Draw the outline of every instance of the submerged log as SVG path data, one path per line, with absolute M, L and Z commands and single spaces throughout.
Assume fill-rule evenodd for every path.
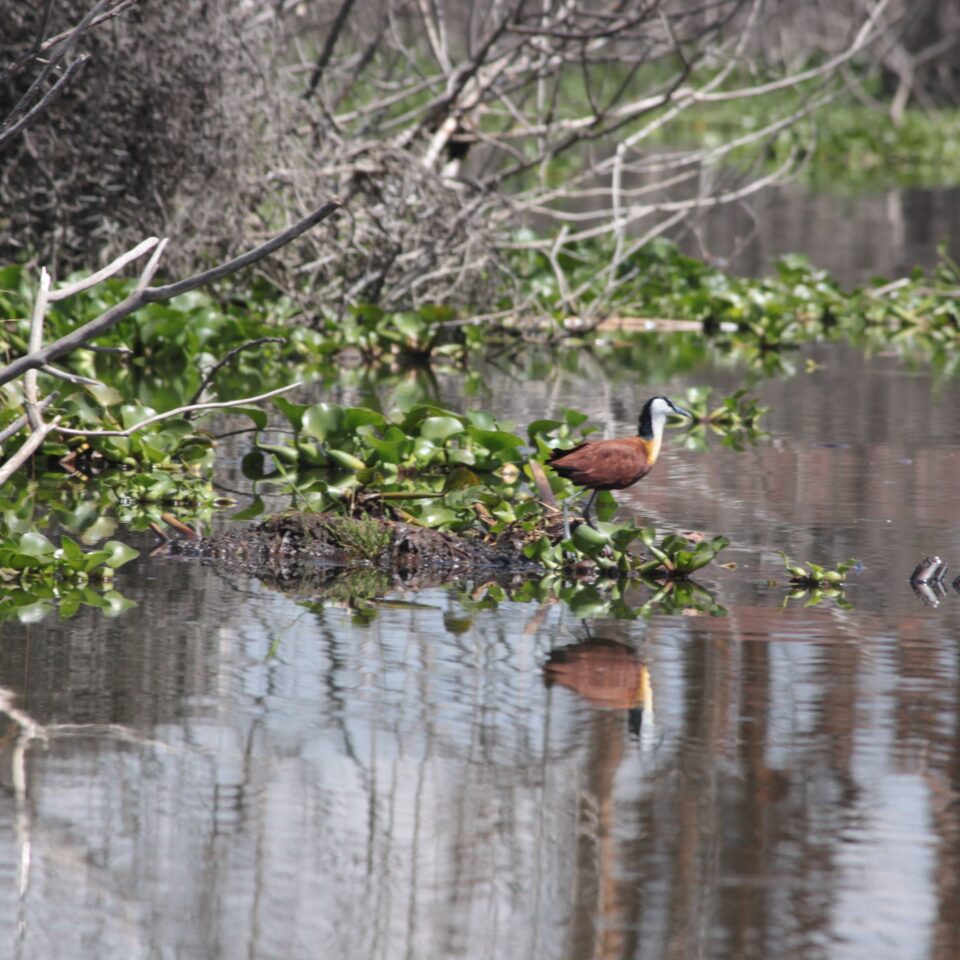
M 504 535 L 493 542 L 375 517 L 351 518 L 329 513 L 313 514 L 294 512 L 268 517 L 252 527 L 209 538 L 169 540 L 154 555 L 185 558 L 198 558 L 225 563 L 232 569 L 280 580 L 312 579 L 345 569 L 372 568 L 411 586 L 411 581 L 437 583 L 469 574 L 533 574 L 541 571 L 540 565 L 522 555 L 522 543 Z

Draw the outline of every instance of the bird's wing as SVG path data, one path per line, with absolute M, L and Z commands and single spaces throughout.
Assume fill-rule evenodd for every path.
M 600 489 L 619 489 L 634 483 L 650 470 L 645 448 L 631 438 L 585 443 L 550 461 L 551 465 L 562 476 L 579 484 Z

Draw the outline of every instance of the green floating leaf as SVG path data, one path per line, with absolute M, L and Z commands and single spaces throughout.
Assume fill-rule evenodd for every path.
M 108 552 L 109 556 L 106 560 L 107 565 L 115 569 L 120 567 L 139 556 L 139 551 L 119 541 L 111 540 L 104 545 L 104 549 Z
M 538 419 L 527 425 L 528 438 L 532 444 L 537 436 L 551 433 L 564 425 L 564 421 L 553 419 Z
M 431 503 L 420 511 L 418 518 L 421 523 L 429 527 L 436 527 L 445 526 L 454 523 L 457 519 L 457 515 L 453 510 L 435 503 Z
M 103 407 L 108 407 L 120 404 L 124 399 L 122 394 L 116 388 L 103 384 L 85 384 L 83 388 Z
M 301 462 L 312 467 L 324 467 L 329 465 L 330 459 L 327 453 L 321 445 L 311 442 L 302 440 L 298 440 L 295 445 Z
M 314 437 L 322 442 L 329 437 L 338 435 L 343 429 L 345 419 L 344 410 L 339 404 L 323 402 L 309 407 L 302 414 L 302 428 L 304 433 Z
M 579 411 L 569 408 L 561 407 L 560 412 L 564 418 L 566 424 L 572 429 L 580 426 L 589 419 L 588 415 Z
M 490 413 L 486 411 L 477 409 L 470 409 L 465 413 L 469 424 L 482 430 L 497 430 L 498 426 L 496 418 Z
M 518 436 L 510 432 L 484 429 L 472 425 L 467 428 L 468 436 L 476 443 L 494 453 L 511 456 L 516 449 L 523 444 L 523 440 Z
M 19 542 L 19 549 L 22 554 L 31 557 L 41 558 L 51 556 L 55 551 L 55 546 L 47 537 L 38 532 L 30 531 L 21 536 Z
M 306 410 L 309 409 L 308 405 L 294 403 L 283 397 L 278 396 L 273 398 L 273 402 L 276 406 L 287 419 L 295 431 L 301 430 L 303 416 Z
M 589 556 L 595 556 L 602 552 L 611 542 L 608 535 L 584 523 L 579 523 L 572 532 L 571 538 L 577 549 Z
M 72 568 L 81 568 L 84 562 L 85 555 L 83 550 L 70 536 L 62 535 L 60 543 L 60 547 L 63 552 L 64 559 Z
M 332 448 L 328 448 L 327 453 L 332 461 L 341 467 L 348 470 L 357 471 L 365 470 L 367 465 L 361 460 L 348 452 Z
M 382 439 L 370 436 L 366 438 L 366 442 L 378 456 L 382 463 L 397 465 L 403 461 L 412 449 L 413 443 L 405 437 L 401 439 Z
M 380 412 L 363 407 L 348 407 L 344 409 L 342 430 L 350 435 L 357 431 L 359 427 L 372 426 L 382 430 L 386 428 L 387 420 Z
M 120 413 L 121 421 L 124 429 L 128 429 L 155 415 L 156 411 L 151 408 L 138 403 L 129 403 L 121 406 Z
M 442 443 L 451 437 L 463 433 L 465 429 L 463 423 L 457 418 L 450 416 L 433 416 L 425 419 L 420 426 L 420 436 L 425 439 Z
M 245 416 L 252 420 L 255 426 L 259 429 L 265 429 L 269 421 L 266 411 L 258 407 L 250 406 L 237 406 L 229 409 L 229 413 Z
M 271 444 L 258 442 L 256 446 L 256 450 L 271 454 L 279 464 L 296 465 L 299 461 L 299 453 L 294 447 L 280 444 Z
M 235 521 L 244 521 L 253 519 L 263 514 L 265 510 L 265 505 L 263 499 L 259 495 L 254 497 L 250 505 L 232 515 L 231 519 Z

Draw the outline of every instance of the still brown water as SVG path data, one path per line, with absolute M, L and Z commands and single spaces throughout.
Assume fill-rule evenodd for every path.
M 707 568 L 700 577 L 726 616 L 653 613 L 648 619 L 580 619 L 565 604 L 475 606 L 460 587 L 389 597 L 369 624 L 337 605 L 300 602 L 216 568 L 142 558 L 122 571 L 117 586 L 139 606 L 112 620 L 87 609 L 69 621 L 2 625 L 0 707 L 20 717 L 0 725 L 0 943 L 17 958 L 551 958 L 799 958 L 956 960 L 960 945 L 960 595 L 949 589 L 937 608 L 921 603 L 906 580 L 921 555 L 937 552 L 960 573 L 960 382 L 936 379 L 925 365 L 836 345 L 818 345 L 788 357 L 788 375 L 751 386 L 767 406 L 769 440 L 740 454 L 714 442 L 701 454 L 671 441 L 652 476 L 618 497 L 623 509 L 664 530 L 696 529 L 729 535 L 735 570 Z M 442 401 L 490 408 L 520 425 L 567 405 L 586 410 L 609 432 L 630 431 L 645 397 L 707 383 L 725 393 L 750 380 L 749 370 L 718 360 L 670 380 L 611 377 L 586 353 L 577 369 L 526 380 L 507 365 L 487 371 L 481 395 L 466 399 L 456 381 L 440 383 Z M 862 562 L 846 595 L 855 608 L 785 602 L 780 548 L 800 560 Z M 651 594 L 637 586 L 628 600 L 638 608 Z

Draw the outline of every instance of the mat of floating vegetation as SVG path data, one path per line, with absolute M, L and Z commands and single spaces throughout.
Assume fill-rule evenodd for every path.
M 542 567 L 522 554 L 522 543 L 504 535 L 492 542 L 376 517 L 351 518 L 329 513 L 311 514 L 293 512 L 266 518 L 250 528 L 229 531 L 218 537 L 170 540 L 155 553 L 169 557 L 200 558 L 226 563 L 233 569 L 282 579 L 315 578 L 318 570 L 369 567 L 385 571 L 406 581 L 418 576 L 434 583 L 471 572 L 537 573 Z

